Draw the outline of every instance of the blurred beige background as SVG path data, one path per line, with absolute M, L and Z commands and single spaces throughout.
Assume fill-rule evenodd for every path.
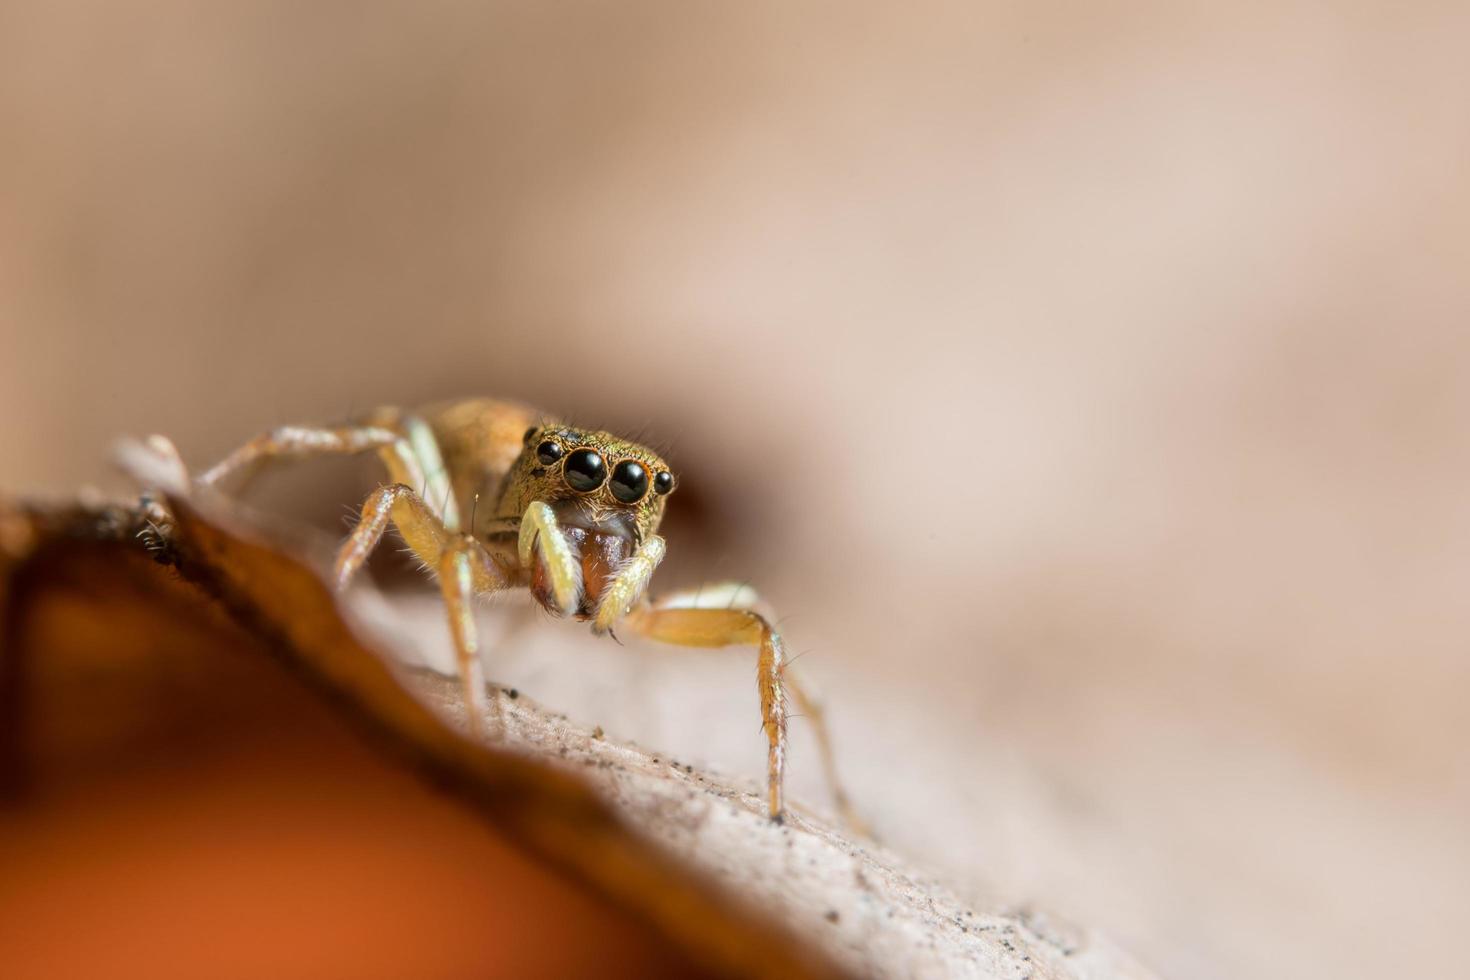
M 1165 975 L 1181 978 L 1467 976 L 1470 962 L 1458 932 L 1470 905 L 1470 762 L 1466 762 L 1470 563 L 1470 8 L 1462 4 L 911 4 L 434 2 L 406 4 L 38 1 L 0 5 L 0 468 L 5 491 L 58 492 L 107 480 L 106 447 L 119 432 L 167 431 L 201 465 L 263 427 L 472 392 L 510 395 L 664 441 L 684 476 L 668 581 L 748 575 L 785 612 L 791 642 L 831 703 L 851 781 L 885 838 L 971 889 L 1039 901 L 1106 930 Z M 756 775 L 760 753 L 748 663 L 723 664 L 720 725 L 682 703 L 647 703 L 664 727 L 632 732 Z M 318 494 L 313 516 L 333 527 L 360 486 L 331 467 L 274 485 L 276 501 Z M 807 764 L 798 791 L 821 799 Z M 592 644 L 586 664 L 620 661 Z

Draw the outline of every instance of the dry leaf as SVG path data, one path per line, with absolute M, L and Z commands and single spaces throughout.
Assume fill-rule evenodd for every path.
M 778 826 L 762 816 L 760 800 L 695 769 L 601 737 L 523 698 L 503 699 L 496 745 L 474 744 L 460 733 L 464 712 L 455 683 L 424 672 L 409 674 L 357 637 L 318 574 L 237 507 L 211 495 L 191 499 L 176 482 L 164 508 L 0 511 L 0 550 L 5 586 L 0 775 L 8 801 L 0 815 L 0 950 L 8 976 L 87 975 L 584 975 L 1146 977 L 1108 943 L 1036 913 L 970 912 L 948 891 L 873 844 L 855 841 L 799 812 Z

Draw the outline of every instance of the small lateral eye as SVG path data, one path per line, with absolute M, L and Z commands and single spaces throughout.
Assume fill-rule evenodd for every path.
M 565 452 L 561 445 L 551 440 L 545 440 L 537 448 L 537 458 L 544 465 L 549 466 L 561 459 Z
M 654 488 L 656 493 L 660 495 L 668 495 L 674 488 L 674 479 L 672 474 L 667 471 L 659 471 L 654 478 Z
M 569 455 L 563 468 L 564 478 L 570 487 L 579 492 L 589 492 L 595 490 L 605 482 L 607 475 L 605 462 L 600 455 L 592 449 L 577 449 Z
M 523 445 L 529 446 L 539 430 L 535 425 L 526 430 L 523 436 Z
M 633 460 L 624 460 L 616 465 L 613 471 L 610 484 L 611 492 L 616 499 L 624 503 L 634 503 L 642 499 L 647 493 L 649 482 L 646 469 L 639 463 Z

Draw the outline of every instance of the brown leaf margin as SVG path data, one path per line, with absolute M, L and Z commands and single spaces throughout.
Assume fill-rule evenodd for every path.
M 25 579 L 42 559 L 79 542 L 124 553 L 144 552 L 221 608 L 377 748 L 474 813 L 530 855 L 569 880 L 643 920 L 703 964 L 732 977 L 838 978 L 847 974 L 754 911 L 685 868 L 635 832 L 587 785 L 570 773 L 468 739 L 449 727 L 400 683 L 385 658 L 354 635 L 321 577 L 260 527 L 215 505 L 208 514 L 191 499 L 170 495 L 157 506 L 44 506 L 0 501 L 0 788 L 13 789 L 25 770 L 22 740 L 13 729 L 24 717 L 13 638 Z

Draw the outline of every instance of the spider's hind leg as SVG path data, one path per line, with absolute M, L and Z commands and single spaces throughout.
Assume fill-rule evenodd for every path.
M 356 424 L 328 427 L 282 426 L 251 439 L 198 477 L 201 484 L 214 485 L 237 473 L 247 480 L 266 462 L 283 458 L 302 458 L 324 455 L 352 455 L 376 450 L 393 481 L 419 488 L 429 500 L 437 502 L 441 521 L 452 530 L 459 526 L 458 502 L 454 499 L 437 441 L 425 420 L 392 408 L 380 408 Z

